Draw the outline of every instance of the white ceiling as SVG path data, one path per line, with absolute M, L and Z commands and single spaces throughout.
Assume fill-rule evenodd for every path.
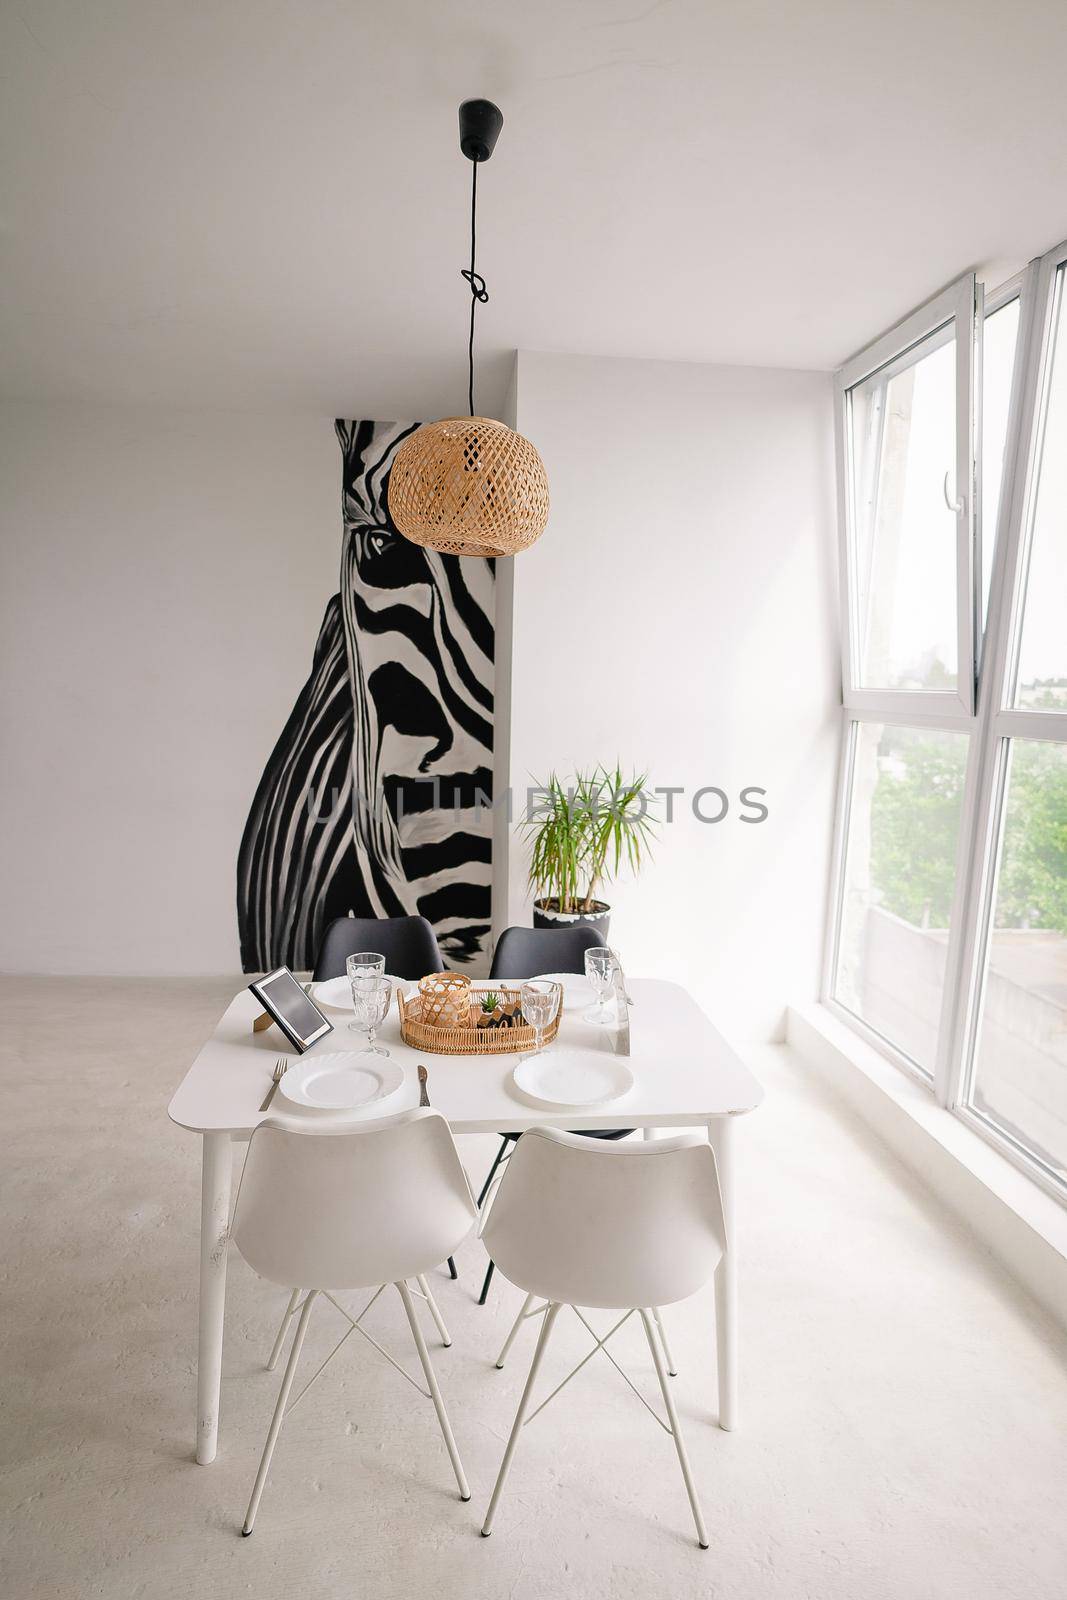
M 526 0 L 212 0 L 9 0 L 1 22 L 3 392 L 18 396 L 419 417 L 464 409 L 468 164 L 457 150 L 456 105 L 481 93 L 502 105 L 506 124 L 493 162 L 481 172 L 480 259 L 493 298 L 479 313 L 483 411 L 499 408 L 512 348 L 828 369 L 955 275 L 986 262 L 1021 262 L 1067 235 L 1067 7 L 1062 0 L 880 0 Z

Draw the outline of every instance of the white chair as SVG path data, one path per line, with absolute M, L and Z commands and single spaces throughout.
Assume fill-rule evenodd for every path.
M 243 1528 L 245 1536 L 251 1533 L 284 1415 L 299 1402 L 352 1332 L 362 1333 L 434 1405 L 463 1501 L 470 1500 L 470 1491 L 406 1280 L 414 1277 L 425 1294 L 445 1344 L 448 1336 L 423 1275 L 454 1252 L 470 1231 L 478 1212 L 446 1121 L 431 1108 L 420 1108 L 383 1124 L 335 1129 L 272 1120 L 259 1125 L 252 1135 L 237 1200 L 232 1235 L 241 1254 L 260 1276 L 294 1289 L 269 1365 L 276 1363 L 286 1327 L 304 1290 L 297 1326 Z M 425 1389 L 364 1330 L 362 1319 L 389 1282 L 399 1291 L 425 1378 Z M 313 1305 L 320 1293 L 346 1317 L 350 1327 L 294 1401 L 288 1404 Z M 358 1317 L 352 1317 L 330 1291 L 376 1287 L 376 1292 Z
M 537 1128 L 523 1135 L 511 1157 L 480 1229 L 490 1254 L 503 1274 L 528 1295 L 496 1365 L 502 1366 L 525 1317 L 543 1316 L 536 1349 L 482 1529 L 488 1537 L 522 1429 L 599 1350 L 606 1355 L 673 1439 L 702 1549 L 708 1547 L 706 1530 L 657 1335 L 658 1307 L 689 1297 L 712 1277 L 726 1246 L 725 1224 L 714 1154 L 709 1144 L 694 1134 L 639 1144 L 594 1143 L 571 1133 Z M 571 1306 L 596 1342 L 584 1360 L 530 1413 L 533 1389 L 557 1315 L 563 1306 Z M 669 1421 L 665 1424 L 606 1350 L 607 1342 L 635 1312 L 641 1317 Z M 578 1307 L 619 1310 L 625 1313 L 602 1339 L 597 1336 Z

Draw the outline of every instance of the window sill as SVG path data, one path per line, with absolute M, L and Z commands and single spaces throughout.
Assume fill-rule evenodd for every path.
M 1067 1327 L 1067 1210 L 953 1114 L 938 1105 L 928 1089 L 896 1067 L 820 1004 L 787 1008 L 787 1038 L 800 1057 L 817 1072 L 865 1123 L 954 1211 L 1007 1270 L 1059 1322 Z

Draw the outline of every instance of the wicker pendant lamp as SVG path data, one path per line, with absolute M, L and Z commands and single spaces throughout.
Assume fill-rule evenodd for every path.
M 485 100 L 464 101 L 459 110 L 461 151 L 472 163 L 471 234 L 471 267 L 462 274 L 472 290 L 468 344 L 470 417 L 445 419 L 419 428 L 398 447 L 390 473 L 387 504 L 399 532 L 413 543 L 447 554 L 493 557 L 514 555 L 531 546 L 546 528 L 549 506 L 547 477 L 540 455 L 530 442 L 499 421 L 475 416 L 473 362 L 476 305 L 489 299 L 484 279 L 475 271 L 477 183 L 478 165 L 491 157 L 503 120 L 499 108 Z

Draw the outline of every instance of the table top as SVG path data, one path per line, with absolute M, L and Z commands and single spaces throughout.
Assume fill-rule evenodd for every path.
M 628 1095 L 593 1114 L 538 1108 L 520 1099 L 510 1079 L 518 1054 L 470 1056 L 438 1055 L 412 1049 L 402 1041 L 396 1007 L 377 1035 L 406 1073 L 404 1090 L 382 1107 L 382 1115 L 393 1115 L 418 1105 L 417 1063 L 427 1066 L 429 1097 L 456 1133 L 522 1131 L 538 1125 L 578 1130 L 620 1127 L 684 1127 L 756 1109 L 764 1095 L 760 1084 L 685 989 L 675 983 L 650 979 L 627 979 L 634 1003 L 630 1009 L 631 1039 L 627 1060 L 636 1080 Z M 270 1115 L 257 1110 L 270 1086 L 273 1064 L 282 1053 L 300 1059 L 275 1026 L 254 1034 L 251 1026 L 262 1008 L 247 989 L 233 999 L 213 1034 L 197 1056 L 170 1103 L 169 1116 L 178 1125 L 195 1132 L 225 1132 L 244 1137 Z M 558 1044 L 595 1053 L 613 1050 L 614 1029 L 594 1029 L 581 1020 L 580 1008 L 564 1005 Z M 306 1055 L 345 1049 L 351 1038 L 344 1021 L 329 1013 L 336 1027 Z M 275 1096 L 274 1115 L 285 1107 Z

